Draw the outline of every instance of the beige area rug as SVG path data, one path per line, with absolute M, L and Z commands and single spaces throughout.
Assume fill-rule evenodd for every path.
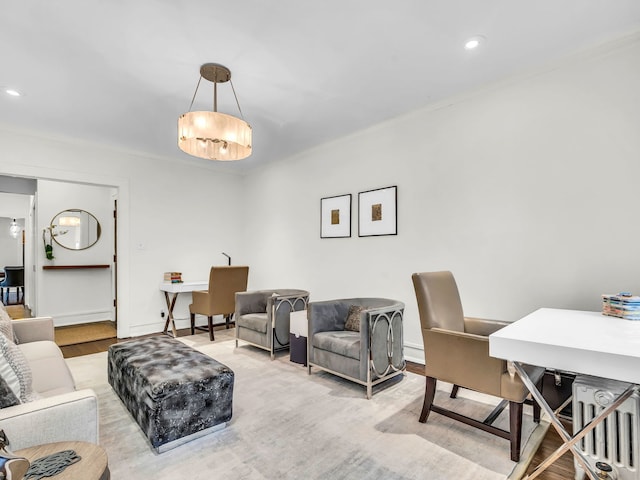
M 216 332 L 216 341 L 210 344 L 206 334 L 179 338 L 185 343 L 213 357 L 230 367 L 235 373 L 233 418 L 225 429 L 195 440 L 159 455 L 152 451 L 144 435 L 107 382 L 106 352 L 67 359 L 79 388 L 93 388 L 99 396 L 100 420 L 100 443 L 107 451 L 112 478 L 171 480 L 186 478 L 193 480 L 216 478 L 245 479 L 425 479 L 486 480 L 519 478 L 526 465 L 524 461 L 517 465 L 509 461 L 509 442 L 433 413 L 427 424 L 418 423 L 423 397 L 424 377 L 410 373 L 383 389 L 374 390 L 373 400 L 366 400 L 364 387 L 316 370 L 308 377 L 305 367 L 290 362 L 288 354 L 282 352 L 271 362 L 268 352 L 248 346 L 234 347 L 233 330 Z M 491 397 L 451 400 L 443 390 L 437 393 L 437 401 L 444 406 L 454 401 L 461 411 L 483 418 L 494 406 L 484 402 Z M 535 429 L 529 412 L 525 411 L 523 444 Z M 536 446 L 528 446 L 523 455 L 530 458 Z M 483 397 L 469 392 L 461 392 L 460 397 L 472 396 Z M 499 418 L 503 428 L 508 419 Z
M 59 327 L 55 327 L 55 341 L 58 346 L 65 346 L 94 341 L 115 338 L 117 334 L 114 322 L 108 321 L 103 321 L 79 325 Z

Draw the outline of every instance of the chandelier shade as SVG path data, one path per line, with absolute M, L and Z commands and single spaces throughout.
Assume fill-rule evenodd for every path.
M 222 161 L 239 160 L 248 157 L 251 153 L 252 130 L 248 123 L 234 116 L 212 111 L 195 111 L 186 113 L 180 116 L 178 121 L 179 137 L 179 148 L 185 152 L 196 157 Z
M 193 105 L 202 77 L 214 84 L 213 111 L 190 111 L 181 115 L 178 120 L 178 145 L 181 150 L 190 155 L 201 158 L 213 160 L 226 161 L 242 160 L 252 153 L 252 128 L 244 119 L 221 113 L 217 111 L 217 85 L 228 81 L 231 85 L 239 112 L 242 117 L 242 113 L 231 79 L 231 72 L 224 66 L 213 63 L 208 63 L 201 66 L 200 71 L 200 77 L 189 110 Z

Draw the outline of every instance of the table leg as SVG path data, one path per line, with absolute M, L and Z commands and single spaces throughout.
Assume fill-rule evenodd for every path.
M 552 424 L 564 442 L 556 451 L 551 454 L 548 458 L 535 468 L 533 472 L 525 478 L 531 480 L 535 478 L 564 453 L 569 449 L 582 467 L 587 475 L 594 480 L 598 479 L 597 474 L 590 465 L 586 457 L 576 446 L 578 442 L 636 391 L 637 386 L 631 385 L 611 404 L 603 410 L 582 429 L 572 437 L 567 431 L 531 380 L 519 362 L 513 362 L 515 368 L 523 382 L 534 398 L 549 417 Z
M 177 299 L 178 293 L 174 293 L 171 298 L 168 292 L 165 291 L 164 293 L 168 311 L 163 332 L 165 334 L 167 334 L 169 324 L 171 325 L 172 331 L 174 338 L 178 337 L 173 314 L 173 310 Z

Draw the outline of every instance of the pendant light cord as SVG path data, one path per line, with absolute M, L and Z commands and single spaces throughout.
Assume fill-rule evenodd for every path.
M 202 79 L 202 76 L 200 76 L 193 96 L 188 110 L 190 112 L 194 102 L 199 86 Z
M 240 106 L 236 92 L 232 81 L 229 79 L 235 100 L 242 120 L 246 122 Z M 196 86 L 188 111 L 190 112 L 196 97 L 199 86 L 203 76 L 200 76 Z M 214 87 L 218 84 L 214 81 Z M 217 107 L 216 109 L 214 105 L 214 111 L 217 111 Z
M 229 84 L 230 82 L 231 86 L 238 109 L 240 113 L 241 119 L 246 122 L 245 120 L 241 109 L 240 106 L 233 83 L 231 79 L 229 79 Z

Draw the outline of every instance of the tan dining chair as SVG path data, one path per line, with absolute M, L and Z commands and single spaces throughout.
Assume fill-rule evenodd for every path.
M 518 375 L 509 371 L 506 361 L 489 356 L 489 335 L 505 326 L 509 322 L 465 317 L 454 275 L 448 271 L 415 273 L 412 276 L 418 306 L 424 346 L 426 385 L 423 407 L 418 421 L 425 423 L 432 411 L 509 440 L 511 451 L 511 460 L 518 462 L 520 457 L 523 405 L 529 393 Z M 504 399 L 485 420 L 476 420 L 434 404 L 437 380 L 454 384 L 451 398 L 456 398 L 458 388 L 462 387 Z M 492 425 L 508 403 L 510 431 Z M 534 383 L 540 384 L 545 368 L 526 366 L 527 372 Z M 540 406 L 533 402 L 533 418 L 536 423 L 540 421 Z
M 196 329 L 208 331 L 210 340 L 214 341 L 214 334 L 213 327 L 219 325 L 226 325 L 227 330 L 230 327 L 235 309 L 235 293 L 246 291 L 249 266 L 213 266 L 210 270 L 208 291 L 192 291 L 192 302 L 189 306 L 190 314 L 191 332 L 192 336 Z M 207 316 L 208 322 L 207 327 L 195 326 L 195 315 L 202 315 Z M 217 315 L 222 315 L 225 323 L 213 324 L 213 318 Z

